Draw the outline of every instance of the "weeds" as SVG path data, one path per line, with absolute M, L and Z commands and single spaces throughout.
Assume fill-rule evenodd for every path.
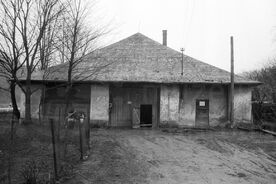
M 36 161 L 32 159 L 27 161 L 26 162 L 20 171 L 20 173 L 23 178 L 23 184 L 46 184 L 47 182 L 41 175 L 42 170 L 47 168 L 47 164 L 44 162 L 36 162 Z

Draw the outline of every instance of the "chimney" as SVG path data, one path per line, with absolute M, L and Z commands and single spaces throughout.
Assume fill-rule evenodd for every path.
M 163 45 L 166 46 L 167 46 L 167 30 L 163 30 Z

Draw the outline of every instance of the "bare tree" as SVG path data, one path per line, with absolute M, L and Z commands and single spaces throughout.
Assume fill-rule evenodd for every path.
M 19 118 L 20 117 L 15 98 L 15 87 L 17 83 L 25 95 L 25 117 L 26 121 L 31 121 L 31 115 L 30 109 L 31 103 L 31 96 L 32 92 L 31 85 L 31 76 L 41 62 L 41 67 L 44 67 L 48 61 L 50 52 L 47 50 L 50 46 L 45 47 L 44 42 L 46 33 L 49 28 L 50 23 L 54 21 L 60 14 L 64 7 L 60 1 L 61 0 L 42 0 L 38 1 L 34 0 L 1 0 L 0 3 L 1 18 L 0 35 L 0 39 L 1 75 L 5 77 L 10 83 L 10 87 L 11 97 L 15 115 Z M 24 65 L 24 72 L 26 76 L 26 85 L 24 86 L 20 83 L 17 76 L 19 69 L 23 67 Z M 49 43 L 51 43 L 49 39 Z
M 66 4 L 62 2 L 64 8 L 56 18 L 48 24 L 46 30 L 43 35 L 43 37 L 40 43 L 39 48 L 39 58 L 40 56 L 38 71 L 39 69 L 42 75 L 42 81 L 46 81 L 45 80 L 49 74 L 48 68 L 54 65 L 59 64 L 60 64 L 59 58 L 57 56 L 59 53 L 57 49 L 56 50 L 56 46 L 58 43 L 58 36 L 62 30 L 62 16 L 60 16 L 63 12 L 64 9 L 65 11 Z M 44 99 L 46 88 L 44 85 L 41 89 L 43 94 L 41 95 L 40 100 L 38 112 L 39 120 L 40 124 L 41 123 L 42 107 L 44 103 L 45 97 Z
M 253 100 L 260 101 L 273 101 L 275 104 L 276 100 L 276 59 L 274 58 L 275 59 L 270 59 L 266 65 L 260 69 L 251 71 L 243 73 L 242 75 L 250 79 L 259 81 L 263 83 L 263 84 L 254 88 L 253 93 Z
M 39 53 L 40 57 L 39 66 L 39 70 L 45 70 L 54 63 L 54 58 L 55 52 L 56 50 L 54 46 L 55 42 L 56 34 L 58 31 L 58 26 L 57 28 L 58 23 L 58 19 L 56 19 L 48 25 L 45 32 L 44 33 L 41 41 L 39 45 Z
M 0 28 L 0 76 L 5 78 L 9 84 L 9 89 L 5 89 L 10 92 L 11 100 L 13 108 L 13 114 L 18 120 L 20 117 L 20 113 L 16 101 L 16 96 L 15 94 L 17 77 L 20 70 L 25 62 L 20 59 L 22 59 L 23 49 L 23 44 L 18 37 L 19 37 L 19 33 L 17 28 L 19 21 L 19 13 L 22 8 L 22 1 L 12 0 L 8 1 L 0 0 L 0 16 L 1 21 Z
M 72 89 L 74 79 L 80 80 L 79 76 L 81 75 L 81 69 L 83 73 L 83 69 L 84 68 L 80 69 L 81 63 L 83 63 L 86 55 L 94 50 L 95 50 L 95 41 L 100 37 L 107 33 L 107 29 L 102 27 L 100 28 L 96 26 L 92 27 L 86 24 L 87 16 L 89 12 L 88 6 L 81 0 L 72 0 L 67 2 L 68 7 L 63 15 L 63 30 L 59 36 L 59 44 L 57 46 L 59 52 L 60 60 L 66 64 L 67 70 L 66 95 L 65 105 L 66 103 L 65 112 L 67 114 L 70 98 L 70 93 Z
M 60 66 L 66 68 L 66 82 L 64 83 L 65 89 L 65 106 L 64 113 L 65 121 L 68 114 L 71 109 L 69 108 L 71 101 L 71 97 L 73 86 L 76 81 L 80 81 L 86 79 L 81 75 L 84 73 L 90 73 L 91 76 L 100 70 L 100 68 L 104 68 L 104 65 L 94 65 L 95 67 L 88 69 L 91 71 L 87 71 L 87 66 L 85 63 L 87 56 L 97 48 L 96 43 L 97 40 L 104 35 L 109 32 L 107 27 L 99 27 L 98 25 L 88 24 L 88 17 L 91 12 L 91 4 L 87 4 L 81 0 L 67 0 L 67 7 L 63 14 L 63 19 L 60 25 L 62 27 L 62 31 L 58 33 L 58 40 L 56 46 L 61 63 L 64 63 Z M 63 145 L 64 156 L 66 155 L 67 139 L 67 131 L 65 130 Z M 89 126 L 89 121 L 86 127 L 86 134 L 87 146 L 89 146 L 89 139 L 90 135 Z M 50 71 L 54 70 L 54 67 L 49 70 Z
M 24 87 L 21 87 L 25 95 L 25 121 L 27 122 L 31 121 L 31 96 L 32 92 L 31 83 L 31 77 L 36 68 L 39 64 L 40 58 L 38 54 L 39 52 L 39 48 L 49 24 L 53 21 L 59 16 L 62 11 L 63 7 L 59 0 L 42 0 L 38 1 L 34 0 L 20 0 L 22 3 L 22 7 L 18 14 L 19 25 L 18 23 L 17 28 L 21 40 L 23 44 L 23 54 L 24 62 L 26 69 L 26 83 Z

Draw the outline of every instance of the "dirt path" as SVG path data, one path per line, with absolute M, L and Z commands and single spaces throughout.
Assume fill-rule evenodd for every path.
M 195 133 L 191 132 L 181 133 L 165 133 L 160 131 L 144 130 L 99 130 L 92 133 L 92 146 L 93 150 L 90 158 L 81 165 L 78 172 L 79 174 L 72 183 L 102 183 L 205 183 L 276 183 L 276 157 L 272 157 L 276 154 L 276 138 L 268 135 L 257 133 L 235 132 L 215 132 Z

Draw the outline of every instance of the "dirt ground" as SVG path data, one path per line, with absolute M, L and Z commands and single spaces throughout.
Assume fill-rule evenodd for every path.
M 88 160 L 81 163 L 76 170 L 77 174 L 75 178 L 67 182 L 68 184 L 112 183 L 198 183 L 225 183 L 229 184 L 244 183 L 276 183 L 276 137 L 258 132 L 232 131 L 207 131 L 203 132 L 193 131 L 169 131 L 165 132 L 160 130 L 130 130 L 108 129 L 97 129 L 92 131 L 91 144 L 91 154 Z

